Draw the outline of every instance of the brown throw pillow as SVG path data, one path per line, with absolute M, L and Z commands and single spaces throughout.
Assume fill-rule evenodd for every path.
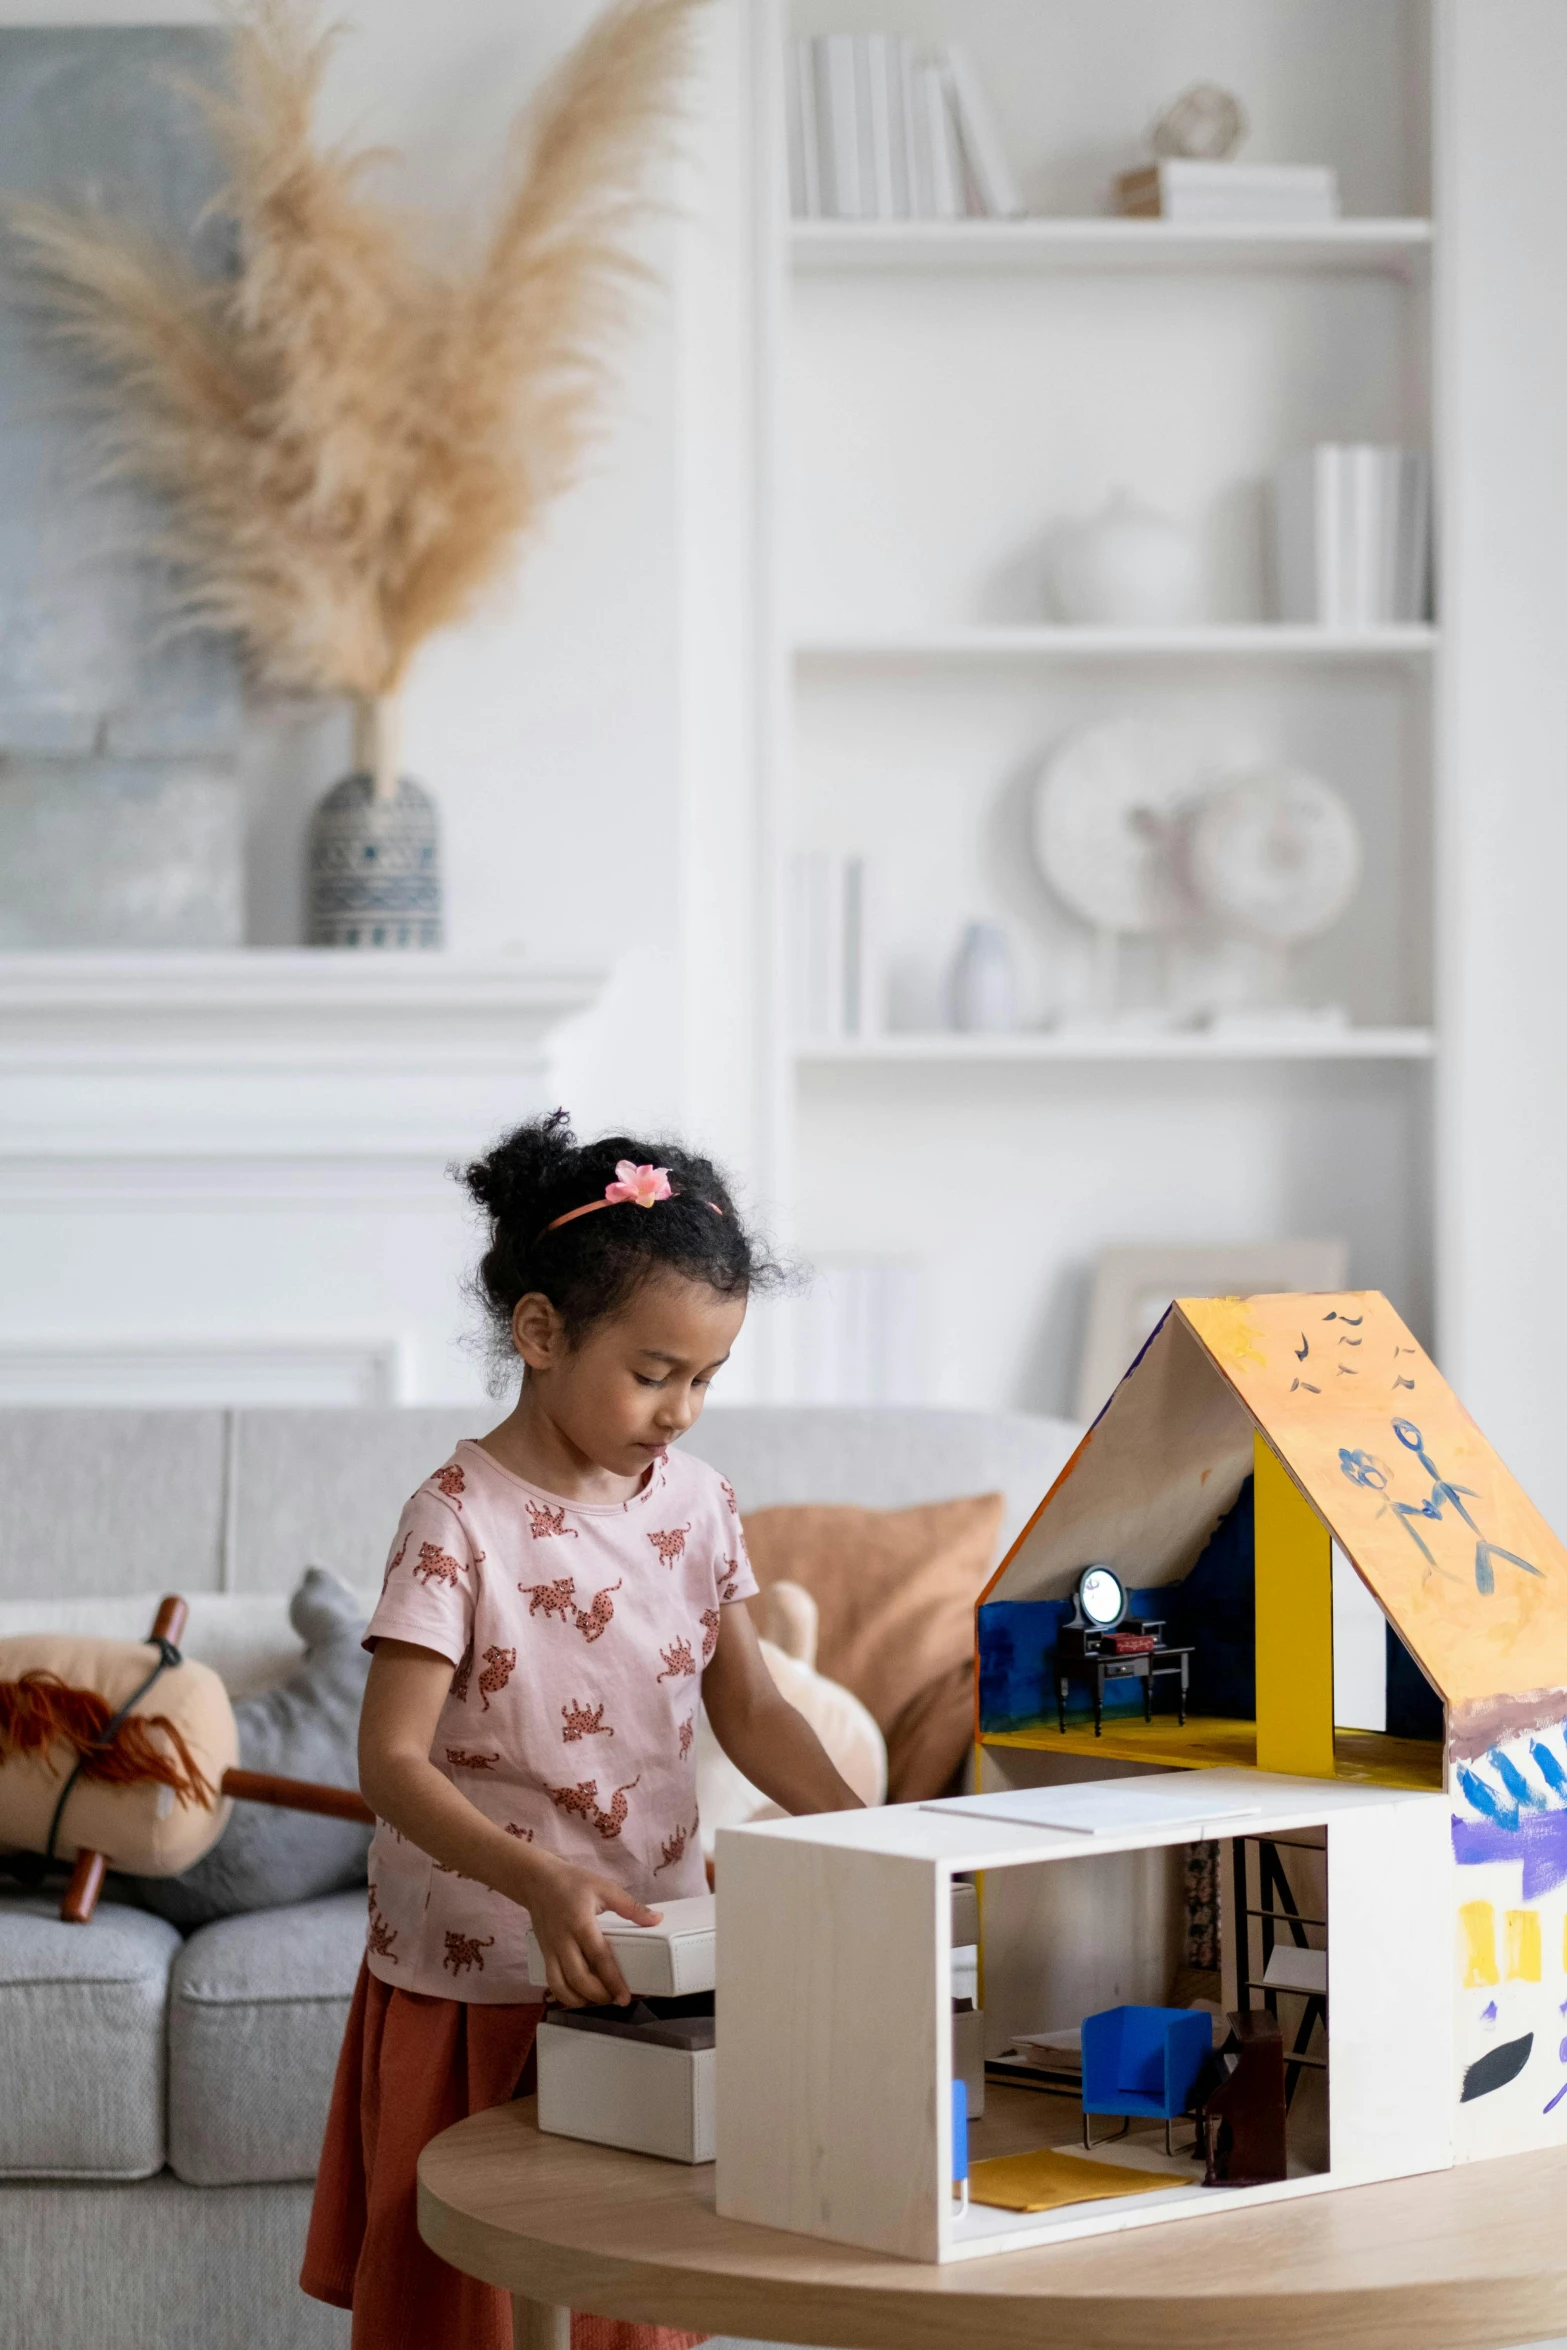
M 744 1516 L 747 1545 L 761 1587 L 784 1579 L 806 1587 L 821 1610 L 817 1670 L 847 1687 L 869 1708 L 888 1742 L 890 1801 L 917 1801 L 942 1793 L 964 1760 L 973 1735 L 974 1607 L 991 1568 L 1004 1500 L 994 1493 L 893 1511 L 824 1505 L 780 1506 Z

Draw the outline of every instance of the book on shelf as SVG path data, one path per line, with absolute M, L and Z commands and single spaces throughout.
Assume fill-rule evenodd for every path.
M 972 208 L 984 216 L 1008 218 L 1021 216 L 1025 210 L 1019 186 L 1010 166 L 988 98 L 968 47 L 960 41 L 946 44 L 944 62 L 963 159 L 977 202 Z
M 928 49 L 898 33 L 826 34 L 792 43 L 788 55 L 787 123 L 791 210 L 796 217 L 853 220 L 952 219 L 968 216 L 1016 216 L 1025 209 L 984 89 L 968 50 L 959 42 Z
M 1350 629 L 1421 623 L 1430 616 L 1431 468 L 1426 453 L 1386 446 L 1321 444 L 1288 458 L 1277 470 L 1273 485 L 1273 549 L 1278 617 L 1284 621 Z
M 915 92 L 913 202 L 911 217 L 950 221 L 965 216 L 966 198 L 962 158 L 946 74 L 939 60 L 925 59 L 911 62 L 911 76 Z
M 809 45 L 816 95 L 815 115 L 819 145 L 820 199 L 825 216 L 853 220 L 875 217 L 870 205 L 869 172 L 869 142 L 861 116 L 860 93 L 864 84 L 853 34 L 819 36 Z
M 1338 219 L 1340 210 L 1336 171 L 1328 165 L 1260 165 L 1175 158 L 1120 174 L 1115 183 L 1117 209 L 1122 215 L 1194 223 L 1313 225 Z
M 821 187 L 820 148 L 815 74 L 808 42 L 798 41 L 792 45 L 786 88 L 788 165 L 792 210 L 800 217 L 819 217 L 823 210 Z
M 792 1020 L 797 1042 L 866 1037 L 879 1026 L 869 878 L 865 858 L 810 850 L 795 855 L 790 868 L 789 967 Z

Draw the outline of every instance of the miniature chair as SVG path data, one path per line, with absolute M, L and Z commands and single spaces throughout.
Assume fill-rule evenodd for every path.
M 1172 2119 L 1188 2110 L 1200 2070 L 1212 2047 L 1212 2022 L 1207 2011 L 1126 2005 L 1085 2018 L 1081 2031 L 1084 2146 L 1091 2147 L 1091 2115 L 1104 2114 L 1126 2116 L 1122 2136 L 1134 2117 L 1164 2119 L 1166 2151 L 1173 2154 Z

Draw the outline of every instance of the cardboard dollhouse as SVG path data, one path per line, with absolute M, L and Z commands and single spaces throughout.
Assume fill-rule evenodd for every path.
M 720 1839 L 718 2201 L 725 2213 L 927 2260 L 969 2256 L 1373 2180 L 1567 2141 L 1567 1554 L 1383 1297 L 1370 1293 L 1182 1301 L 1173 1305 L 991 1582 L 978 1608 L 978 1795 L 955 1804 L 765 1824 Z M 1181 1955 L 1186 1850 L 1218 1844 L 1223 2005 L 1278 2013 L 1303 2094 L 1286 2179 L 1218 2194 L 1135 2136 L 1112 2156 L 1143 2172 L 1138 2193 L 1026 2212 L 953 2203 L 950 1883 L 979 1876 L 985 2049 L 994 2058 L 1018 2035 L 1071 2026 L 1120 2002 L 1163 2002 Z M 1192 1653 L 1192 1693 L 1184 1725 L 1167 1699 L 1146 1719 L 1140 1685 L 1105 1699 L 1099 1730 L 1079 1692 L 1067 1708 L 1054 1663 L 1079 1577 L 1095 1562 L 1114 1570 L 1140 1623 L 1157 1618 Z M 970 2158 L 1071 2142 L 1076 2118 L 1050 2098 L 991 2100 Z

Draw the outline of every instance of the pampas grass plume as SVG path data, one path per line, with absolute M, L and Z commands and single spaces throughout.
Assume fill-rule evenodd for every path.
M 612 0 L 518 120 L 489 231 L 466 257 L 438 262 L 416 225 L 375 192 L 375 151 L 321 145 L 313 127 L 323 75 L 339 29 L 321 29 L 309 0 L 250 0 L 237 15 L 232 96 L 200 93 L 228 170 L 221 208 L 238 230 L 238 275 L 217 281 L 131 225 L 30 200 L 5 207 L 12 244 L 55 345 L 84 363 L 82 393 L 96 420 L 95 476 L 151 493 L 159 512 L 148 550 L 167 570 L 173 623 L 232 633 L 256 685 L 288 693 L 347 694 L 374 711 L 395 696 L 421 643 L 465 615 L 578 471 L 605 414 L 610 356 L 640 270 L 631 245 L 651 164 L 669 147 L 701 0 Z

